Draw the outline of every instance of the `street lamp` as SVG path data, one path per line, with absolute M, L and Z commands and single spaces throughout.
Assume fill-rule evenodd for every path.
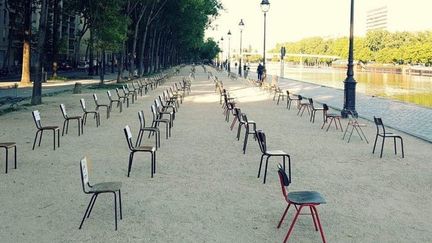
M 341 113 L 342 117 L 346 118 L 350 112 L 353 116 L 357 117 L 358 115 L 355 109 L 355 101 L 356 85 L 356 81 L 353 76 L 354 76 L 354 72 L 353 68 L 354 66 L 353 62 L 354 58 L 353 51 L 354 43 L 354 39 L 353 35 L 354 31 L 354 0 L 351 0 L 350 21 L 350 28 L 349 47 L 348 68 L 347 72 L 347 76 L 344 82 L 344 105 L 343 109 Z
M 228 42 L 229 40 L 228 47 L 228 72 L 230 72 L 230 42 L 231 34 L 230 29 L 227 34 L 228 36 Z
M 222 50 L 221 48 L 221 54 L 222 58 L 221 56 L 222 60 L 222 71 L 224 69 L 224 65 L 223 64 L 225 63 L 224 56 L 223 51 L 224 53 L 224 44 L 223 43 L 224 39 L 222 36 L 221 39 L 220 38 L 221 41 Z
M 240 49 L 239 66 L 238 73 L 241 78 L 242 74 L 242 32 L 245 26 L 243 20 L 242 18 L 239 24 L 240 34 Z
M 269 10 L 270 6 L 270 4 L 268 0 L 262 0 L 261 4 L 260 4 L 262 12 L 264 13 L 264 37 L 263 54 L 263 61 L 264 71 L 265 69 L 265 65 L 266 55 L 265 57 L 266 51 L 266 15 Z

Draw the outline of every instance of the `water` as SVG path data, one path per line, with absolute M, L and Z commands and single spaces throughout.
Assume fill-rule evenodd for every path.
M 355 79 L 357 82 L 356 91 L 367 95 L 374 96 L 384 97 L 409 103 L 413 103 L 422 106 L 432 108 L 432 77 L 384 73 L 367 72 L 355 71 Z M 344 89 L 344 81 L 346 77 L 346 70 L 342 69 L 326 68 L 313 68 L 285 66 L 284 71 L 284 77 L 287 78 L 323 85 L 340 89 Z M 266 63 L 267 69 L 270 74 L 280 75 L 280 63 Z M 256 72 L 256 65 L 251 65 L 250 70 Z M 284 82 L 282 79 L 278 82 Z

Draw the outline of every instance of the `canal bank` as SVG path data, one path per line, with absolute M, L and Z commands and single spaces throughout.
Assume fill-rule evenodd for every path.
M 431 123 L 432 115 L 432 109 L 426 107 L 394 100 L 367 95 L 357 92 L 356 95 L 356 109 L 360 117 L 372 121 L 374 116 L 382 118 L 385 125 L 390 127 L 432 143 L 432 127 Z M 288 90 L 292 93 L 313 98 L 315 102 L 324 103 L 337 110 L 342 110 L 343 106 L 344 90 L 311 83 L 288 78 L 279 78 L 278 84 L 281 89 Z M 256 80 L 256 73 L 250 71 L 250 77 Z

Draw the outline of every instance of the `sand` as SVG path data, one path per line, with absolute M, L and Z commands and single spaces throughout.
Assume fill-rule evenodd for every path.
M 150 156 L 144 153 L 135 155 L 131 176 L 127 177 L 128 150 L 123 131 L 124 125 L 130 125 L 135 139 L 139 123 L 137 111 L 144 110 L 147 123 L 151 121 L 150 106 L 156 96 L 161 94 L 164 89 L 188 74 L 190 67 L 184 67 L 179 76 L 171 78 L 162 86 L 143 97 L 120 113 L 115 108 L 108 121 L 102 111 L 101 127 L 96 128 L 94 120 L 89 118 L 83 135 L 78 137 L 75 122 L 70 123 L 69 134 L 61 137 L 61 147 L 53 152 L 51 132 L 45 133 L 41 146 L 31 151 L 35 128 L 31 114 L 32 109 L 39 109 L 44 125 L 61 125 L 63 121 L 58 104 L 65 103 L 69 115 L 81 115 L 79 99 L 85 97 L 88 107 L 93 108 L 92 92 L 97 93 L 101 103 L 107 103 L 106 90 L 85 88 L 83 94 L 64 93 L 56 96 L 44 97 L 44 104 L 0 116 L 0 141 L 16 141 L 18 145 L 18 170 L 9 167 L 9 174 L 4 174 L 4 151 L 0 152 L 0 236 L 1 242 L 282 242 L 294 215 L 291 208 L 280 230 L 275 228 L 285 207 L 276 171 L 277 159 L 270 160 L 266 185 L 257 176 L 261 153 L 256 142 L 250 138 L 246 154 L 242 154 L 242 141 L 236 141 L 236 131 L 231 131 L 223 116 L 218 94 L 214 93 L 214 85 L 199 66 L 190 96 L 186 97 L 176 116 L 171 138 L 166 141 L 162 127 L 162 144 L 157 153 L 157 173 L 150 179 Z M 432 240 L 432 210 L 430 206 L 432 183 L 431 144 L 404 134 L 405 158 L 393 154 L 392 143 L 387 142 L 382 160 L 372 150 L 375 128 L 370 122 L 364 130 L 371 143 L 367 144 L 354 134 L 349 144 L 341 139 L 343 134 L 332 127 L 328 132 L 320 129 L 322 120 L 318 114 L 315 124 L 310 123 L 307 115 L 297 116 L 295 109 L 287 110 L 283 103 L 277 107 L 270 94 L 250 85 L 244 80 L 228 80 L 226 75 L 213 70 L 233 96 L 237 98 L 239 107 L 266 132 L 269 148 L 283 150 L 291 154 L 293 179 L 290 190 L 315 190 L 321 192 L 328 202 L 318 207 L 327 242 L 427 242 Z M 118 230 L 114 232 L 113 195 L 100 195 L 90 218 L 86 220 L 81 231 L 78 227 L 90 197 L 82 192 L 78 160 L 86 154 L 93 162 L 91 182 L 122 181 L 123 220 L 119 221 Z M 290 242 L 321 242 L 320 234 L 315 232 L 309 214 L 299 217 Z M 153 144 L 152 138 L 144 140 L 145 144 Z

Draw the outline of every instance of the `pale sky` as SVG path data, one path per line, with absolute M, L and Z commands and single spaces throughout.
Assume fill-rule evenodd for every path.
M 266 49 L 268 50 L 274 47 L 277 42 L 294 41 L 307 37 L 315 36 L 330 37 L 349 36 L 349 26 L 350 0 L 270 0 L 270 9 L 267 15 L 267 39 Z M 240 44 L 238 24 L 242 18 L 246 26 L 243 32 L 243 47 L 246 48 L 250 45 L 261 52 L 263 44 L 263 14 L 260 8 L 261 0 L 220 0 L 225 8 L 212 25 L 215 30 L 206 30 L 206 37 L 213 37 L 217 42 L 223 35 L 225 48 L 229 47 L 227 33 L 231 29 L 231 50 L 238 49 Z M 409 31 L 432 30 L 432 0 L 356 0 L 355 5 L 355 25 L 354 29 L 355 35 L 364 35 L 366 24 L 366 12 L 371 9 L 387 5 L 388 9 L 390 31 Z

